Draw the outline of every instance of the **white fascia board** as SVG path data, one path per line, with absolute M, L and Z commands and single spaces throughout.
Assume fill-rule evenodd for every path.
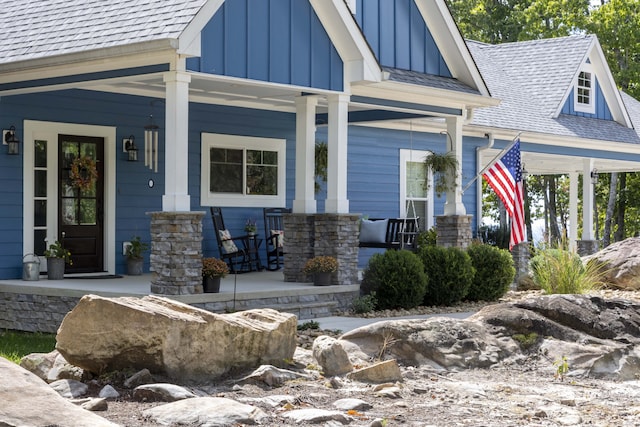
M 457 26 L 444 0 L 414 0 L 417 6 L 451 72 L 455 78 L 476 89 L 484 96 L 491 96 L 488 88 L 485 83 Z
M 182 32 L 178 39 L 178 53 L 183 55 L 192 56 L 200 56 L 201 52 L 201 47 L 200 36 L 203 29 L 223 4 L 225 0 L 209 0 L 203 5 L 195 16 Z
M 342 0 L 309 0 L 316 14 L 320 20 L 342 60 L 345 66 L 345 75 L 348 83 L 360 81 L 369 81 L 378 82 L 382 80 L 382 70 L 369 46 L 357 25 L 346 3 Z
M 471 108 L 490 107 L 500 105 L 501 99 L 487 97 L 480 95 L 435 88 L 423 86 L 411 85 L 399 82 L 386 81 L 381 83 L 368 85 L 355 85 L 351 87 L 353 95 L 359 95 L 392 100 L 435 105 L 454 108 Z

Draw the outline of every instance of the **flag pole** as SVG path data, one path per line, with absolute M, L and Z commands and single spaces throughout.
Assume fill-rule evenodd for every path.
M 477 173 L 475 177 L 470 181 L 467 184 L 462 190 L 463 194 L 484 172 L 494 164 L 496 160 L 500 158 L 500 157 L 514 146 L 519 137 L 523 132 L 521 131 L 512 139 L 511 143 L 498 153 L 481 171 Z

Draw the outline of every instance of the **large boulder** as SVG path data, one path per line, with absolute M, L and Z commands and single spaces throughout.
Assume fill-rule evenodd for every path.
M 623 380 L 637 379 L 640 373 L 640 304 L 624 300 L 605 299 L 595 296 L 571 295 L 548 295 L 515 302 L 489 305 L 465 320 L 438 317 L 425 319 L 393 320 L 379 322 L 353 330 L 341 336 L 340 340 L 352 360 L 365 360 L 377 357 L 394 358 L 403 364 L 428 365 L 436 368 L 452 370 L 487 367 L 508 359 L 514 360 L 530 354 L 544 354 L 551 364 L 566 357 L 572 374 Z
M 640 238 L 634 237 L 612 244 L 600 251 L 592 255 L 583 258 L 584 262 L 595 261 L 600 265 L 604 275 L 603 281 L 613 287 L 628 290 L 640 290 Z
M 70 425 L 70 419 L 74 427 L 97 427 L 118 426 L 101 417 L 71 403 L 62 397 L 44 381 L 28 371 L 0 356 L 0 426 L 61 426 Z
M 140 369 L 147 368 L 151 371 L 182 379 L 203 381 L 218 378 L 231 372 L 248 370 L 264 364 L 278 365 L 293 357 L 296 346 L 296 335 L 297 321 L 295 316 L 270 309 L 251 310 L 229 314 L 216 314 L 165 298 L 155 296 L 108 298 L 88 294 L 81 299 L 75 308 L 66 315 L 58 331 L 56 348 L 68 362 L 91 372 L 98 373 L 129 368 Z

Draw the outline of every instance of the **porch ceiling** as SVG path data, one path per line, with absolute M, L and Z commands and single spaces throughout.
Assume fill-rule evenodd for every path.
M 585 161 L 589 160 L 589 157 L 562 155 L 528 152 L 522 151 L 521 155 L 523 166 L 527 173 L 531 175 L 538 175 L 565 174 L 573 172 L 583 173 Z M 612 172 L 631 172 L 640 171 L 640 161 L 620 160 L 615 160 L 598 158 L 594 158 L 594 168 L 603 173 Z M 502 150 L 497 149 L 482 150 L 480 157 L 481 167 L 488 165 Z

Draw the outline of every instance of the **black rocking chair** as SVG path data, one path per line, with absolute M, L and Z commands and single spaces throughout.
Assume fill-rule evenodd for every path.
M 284 251 L 283 253 L 284 239 L 284 224 L 282 215 L 286 213 L 291 213 L 291 209 L 287 208 L 264 208 L 265 244 L 267 259 L 267 269 L 273 271 L 280 269 L 283 263 Z
M 246 272 L 241 267 L 248 264 L 246 236 L 232 237 L 224 224 L 222 212 L 220 207 L 212 207 L 210 208 L 218 249 L 220 254 L 220 258 L 225 261 L 228 265 L 231 273 L 239 273 Z M 239 264 L 241 268 L 238 268 Z

